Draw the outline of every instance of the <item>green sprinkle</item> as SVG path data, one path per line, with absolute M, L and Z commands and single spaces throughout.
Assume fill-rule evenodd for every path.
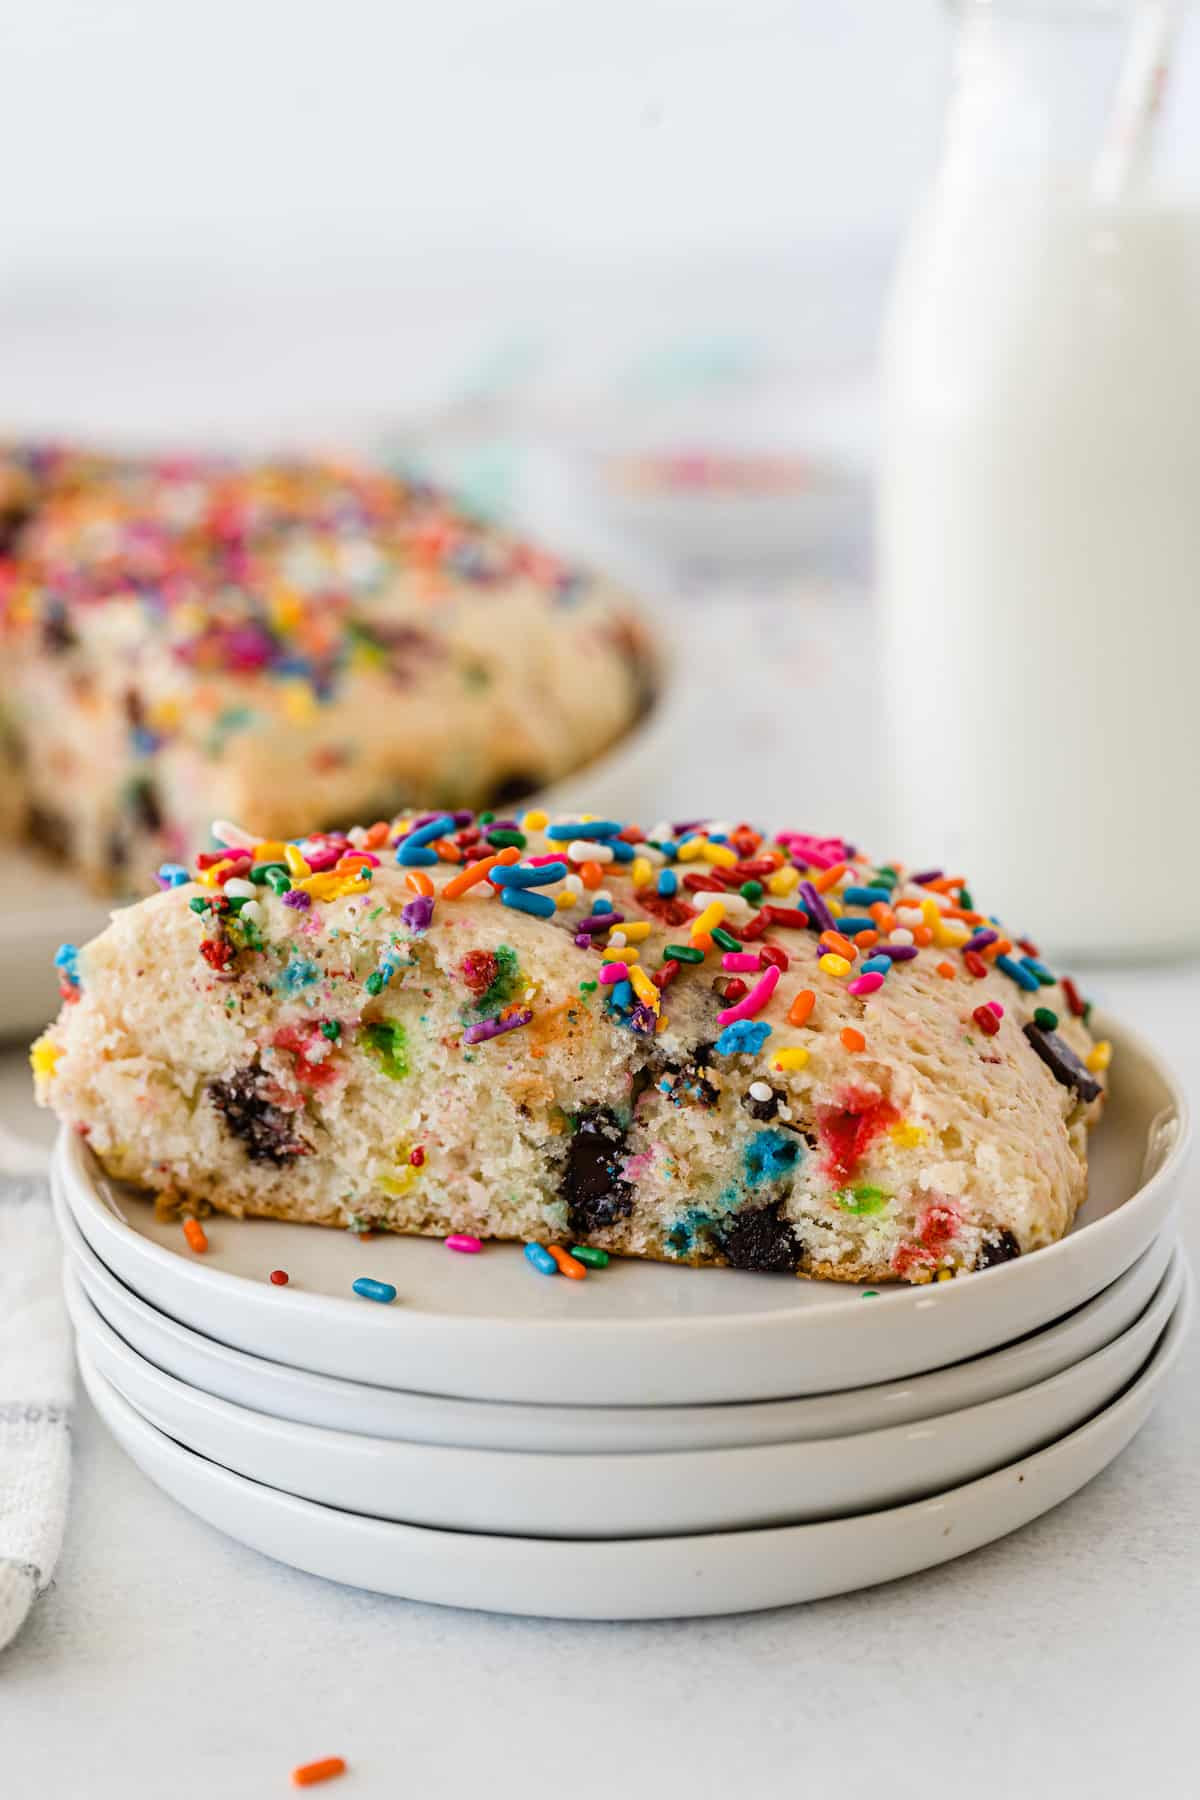
M 1059 1022 L 1058 1016 L 1052 1009 L 1039 1006 L 1034 1010 L 1034 1022 L 1042 1031 L 1056 1031 Z
M 382 904 L 373 909 L 369 916 L 369 921 L 374 922 L 384 910 L 384 908 Z
M 376 969 L 366 977 L 364 984 L 366 990 L 370 995 L 375 996 L 381 992 L 384 986 L 384 976 Z
M 409 1070 L 405 1029 L 398 1021 L 387 1020 L 371 1023 L 365 1028 L 364 1035 L 367 1052 L 377 1059 L 384 1074 L 395 1081 L 408 1076 Z
M 842 1210 L 861 1216 L 872 1215 L 884 1210 L 891 1196 L 881 1189 L 873 1186 L 860 1186 L 851 1191 L 844 1191 L 838 1195 L 838 1203 Z
M 898 879 L 898 872 L 888 864 L 874 871 L 872 885 L 884 886 L 890 889 L 896 886 Z
M 196 896 L 189 900 L 189 908 L 199 916 L 210 910 L 211 904 L 210 900 L 200 896 Z
M 719 926 L 713 928 L 710 934 L 714 943 L 727 952 L 735 952 L 741 950 L 741 943 L 730 933 Z
M 497 829 L 487 833 L 487 841 L 490 846 L 500 849 L 511 847 L 523 850 L 526 846 L 528 841 L 525 834 L 516 830 Z
M 266 874 L 266 882 L 277 896 L 281 896 L 291 890 L 292 884 L 291 876 L 287 870 L 272 866 Z
M 664 947 L 663 954 L 663 962 L 672 960 L 685 963 L 694 964 L 702 963 L 704 959 L 704 952 L 698 948 L 675 944 L 669 944 Z
M 608 1265 L 610 1260 L 609 1253 L 603 1250 L 589 1246 L 576 1245 L 571 1248 L 570 1254 L 590 1268 L 602 1268 Z
M 879 1297 L 878 1290 L 864 1289 L 861 1298 L 874 1298 Z
M 964 888 L 960 890 L 958 903 L 964 910 L 971 911 L 975 910 L 973 899 L 968 889 Z
M 257 885 L 266 885 L 273 873 L 281 873 L 285 876 L 290 876 L 286 864 L 278 862 L 265 862 L 252 865 L 250 872 L 249 879 Z
M 762 898 L 764 891 L 762 883 L 756 880 L 747 880 L 739 889 L 740 894 L 751 904 L 757 904 Z
M 1084 1004 L 1082 1016 L 1085 1026 L 1089 1024 L 1091 1015 L 1093 1008 L 1093 1003 L 1087 1000 Z
M 342 1029 L 340 1022 L 333 1020 L 325 1020 L 320 1027 L 321 1034 L 330 1041 L 335 1042 L 340 1038 Z
M 492 824 L 494 822 L 496 815 L 494 811 L 483 811 L 478 816 L 478 824 L 484 826 Z
M 579 985 L 580 993 L 589 994 L 595 992 L 599 986 L 596 980 L 582 981 Z

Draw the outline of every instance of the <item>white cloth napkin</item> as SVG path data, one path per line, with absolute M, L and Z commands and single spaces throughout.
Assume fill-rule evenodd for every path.
M 0 1129 L 0 1651 L 16 1636 L 34 1601 L 50 1582 L 61 1546 L 68 1495 L 73 1368 L 69 1328 L 61 1292 L 61 1251 L 50 1207 L 45 1154 Z

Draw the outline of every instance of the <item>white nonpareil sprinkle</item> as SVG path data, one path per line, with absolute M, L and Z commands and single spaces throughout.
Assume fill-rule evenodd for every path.
M 240 897 L 249 900 L 255 899 L 258 891 L 253 883 L 241 878 L 230 878 L 225 882 L 223 891 L 227 897 L 232 898 Z
M 610 863 L 615 859 L 612 847 L 595 841 L 581 840 L 570 841 L 567 851 L 569 861 L 577 863 L 591 862 L 602 863 Z
M 914 941 L 913 932 L 905 927 L 896 927 L 889 935 L 889 941 L 898 944 L 911 945 Z
M 261 928 L 265 923 L 265 916 L 261 903 L 256 900 L 250 900 L 240 911 L 239 918 Z
M 768 1083 L 761 1081 L 756 1081 L 750 1084 L 749 1091 L 750 1097 L 759 1102 L 768 1102 L 773 1096 L 773 1091 Z

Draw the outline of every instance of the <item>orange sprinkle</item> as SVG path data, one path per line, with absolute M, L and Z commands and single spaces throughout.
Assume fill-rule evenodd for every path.
M 954 918 L 973 925 L 979 925 L 985 922 L 985 915 L 977 911 L 963 908 L 955 903 L 945 909 L 942 916 L 946 918 Z
M 430 847 L 441 861 L 446 861 L 452 863 L 459 863 L 464 860 L 461 850 L 450 839 L 442 838 L 433 842 Z
M 835 930 L 829 930 L 822 933 L 819 939 L 819 943 L 823 948 L 841 956 L 850 961 L 854 961 L 858 953 L 856 944 Z
M 583 1280 L 587 1272 L 585 1266 L 560 1246 L 548 1244 L 547 1249 L 549 1254 L 557 1264 L 560 1273 L 574 1280 Z
M 997 956 L 1010 953 L 1013 947 L 1012 941 L 1000 936 L 995 942 L 984 947 L 979 953 L 984 956 L 986 960 L 993 961 Z
M 586 861 L 580 865 L 579 872 L 584 887 L 590 890 L 598 889 L 601 885 L 604 877 L 604 873 L 602 865 L 593 861 Z
M 953 964 L 948 961 L 942 961 L 936 967 L 936 972 L 945 979 L 952 980 L 956 978 L 956 971 Z
M 365 834 L 365 848 L 372 850 L 386 846 L 390 829 L 389 821 L 381 820 L 372 825 Z
M 343 1757 L 330 1757 L 297 1767 L 292 1771 L 291 1778 L 292 1784 L 297 1787 L 312 1786 L 345 1773 L 347 1765 Z
M 855 933 L 853 940 L 860 951 L 870 948 L 879 942 L 880 933 L 873 929 L 864 929 Z
M 933 942 L 933 931 L 928 925 L 922 924 L 912 927 L 914 941 L 918 946 L 925 947 Z
M 788 1014 L 788 1021 L 793 1026 L 802 1027 L 806 1024 L 813 1010 L 816 996 L 813 990 L 804 989 L 798 992 L 793 1001 Z
M 690 938 L 690 943 L 692 947 L 699 949 L 706 954 L 712 951 L 714 947 L 714 940 L 708 932 L 693 933 Z
M 965 877 L 952 876 L 948 877 L 944 876 L 924 883 L 924 887 L 929 891 L 947 894 L 954 890 L 961 889 L 965 884 Z
M 203 1228 L 198 1220 L 188 1216 L 182 1223 L 182 1228 L 189 1247 L 197 1254 L 205 1253 L 209 1246 L 208 1240 Z
M 516 847 L 507 847 L 497 853 L 468 865 L 446 883 L 442 890 L 442 899 L 456 899 L 485 879 L 489 872 L 498 865 L 509 865 L 519 860 L 520 852 Z
M 836 885 L 846 870 L 847 864 L 843 861 L 826 870 L 815 873 L 811 878 L 814 888 L 819 892 L 824 892 Z
M 435 889 L 430 877 L 421 869 L 410 869 L 406 875 L 406 882 L 409 889 L 417 895 L 426 896 L 434 895 Z
M 852 1053 L 860 1053 L 866 1049 L 866 1040 L 862 1033 L 853 1027 L 847 1026 L 840 1031 L 840 1039 L 846 1050 Z
M 876 902 L 868 908 L 869 915 L 874 921 L 880 932 L 891 931 L 897 925 L 894 911 L 885 902 Z

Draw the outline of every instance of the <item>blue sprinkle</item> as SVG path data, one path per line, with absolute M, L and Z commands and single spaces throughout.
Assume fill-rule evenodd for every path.
M 869 918 L 840 917 L 835 920 L 836 929 L 843 935 L 850 937 L 861 931 L 876 929 L 875 922 Z
M 613 853 L 613 858 L 615 862 L 624 864 L 633 862 L 635 855 L 635 851 L 632 845 L 622 840 L 612 840 L 610 847 Z
M 800 1156 L 802 1147 L 798 1137 L 769 1128 L 754 1135 L 745 1146 L 743 1160 L 747 1184 L 752 1187 L 781 1180 L 791 1173 Z
M 664 868 L 657 873 L 656 888 L 659 895 L 672 896 L 676 894 L 678 889 L 678 876 L 672 869 Z
M 191 878 L 187 869 L 178 863 L 164 862 L 157 871 L 157 878 L 164 888 L 174 888 L 187 884 Z
M 559 1274 L 556 1262 L 542 1245 L 530 1241 L 524 1245 L 524 1254 L 529 1263 L 541 1274 L 551 1276 Z
M 437 865 L 439 859 L 436 853 L 419 845 L 412 845 L 407 839 L 398 850 L 396 860 L 399 865 L 410 867 L 421 867 Z
M 1004 971 L 1022 990 L 1035 992 L 1039 990 L 1040 984 L 1037 977 L 1019 963 L 1007 955 L 1000 955 L 995 958 L 995 966 Z
M 623 980 L 612 985 L 610 998 L 614 1008 L 620 1010 L 627 1010 L 632 1006 L 634 997 L 632 985 L 628 980 Z
M 1033 975 L 1040 985 L 1055 985 L 1056 978 L 1046 965 L 1036 958 L 1030 955 L 1026 955 L 1021 958 L 1022 965 Z
M 881 903 L 890 904 L 891 894 L 889 889 L 880 887 L 850 886 L 841 891 L 839 898 L 847 903 L 866 906 Z
M 708 837 L 710 842 L 725 845 L 729 843 L 728 835 L 724 833 L 717 833 L 709 832 Z
M 455 831 L 455 821 L 452 815 L 443 815 L 411 831 L 403 841 L 404 847 L 409 848 L 423 847 Z
M 599 897 L 594 901 L 591 910 L 592 915 L 600 914 L 613 911 L 614 909 L 611 898 L 605 897 Z
M 503 904 L 510 907 L 541 918 L 549 918 L 554 916 L 557 910 L 555 901 L 546 895 L 518 887 L 506 886 L 500 889 L 500 897 Z
M 572 823 L 547 825 L 544 835 L 554 841 L 568 841 L 578 839 L 585 841 L 597 841 L 616 836 L 624 827 L 620 822 L 605 820 Z
M 760 1021 L 748 1020 L 738 1020 L 726 1027 L 719 1035 L 714 1046 L 716 1053 L 723 1055 L 732 1055 L 741 1053 L 756 1054 L 761 1050 L 772 1029 L 770 1025 Z
M 54 965 L 61 973 L 71 987 L 80 987 L 80 976 L 78 966 L 79 949 L 74 944 L 64 943 L 59 948 L 54 957 Z
M 353 1281 L 353 1291 L 362 1297 L 385 1304 L 393 1302 L 398 1294 L 394 1285 L 371 1278 L 363 1277 Z
M 517 864 L 496 866 L 490 873 L 490 878 L 495 886 L 504 887 L 535 888 L 563 880 L 568 873 L 568 866 L 561 861 L 539 866 Z
M 863 961 L 860 967 L 860 973 L 877 972 L 885 975 L 890 972 L 892 965 L 891 959 L 886 956 L 871 956 Z
M 283 969 L 279 978 L 279 984 L 285 992 L 294 993 L 318 980 L 320 971 L 315 963 L 303 957 L 293 957 Z

